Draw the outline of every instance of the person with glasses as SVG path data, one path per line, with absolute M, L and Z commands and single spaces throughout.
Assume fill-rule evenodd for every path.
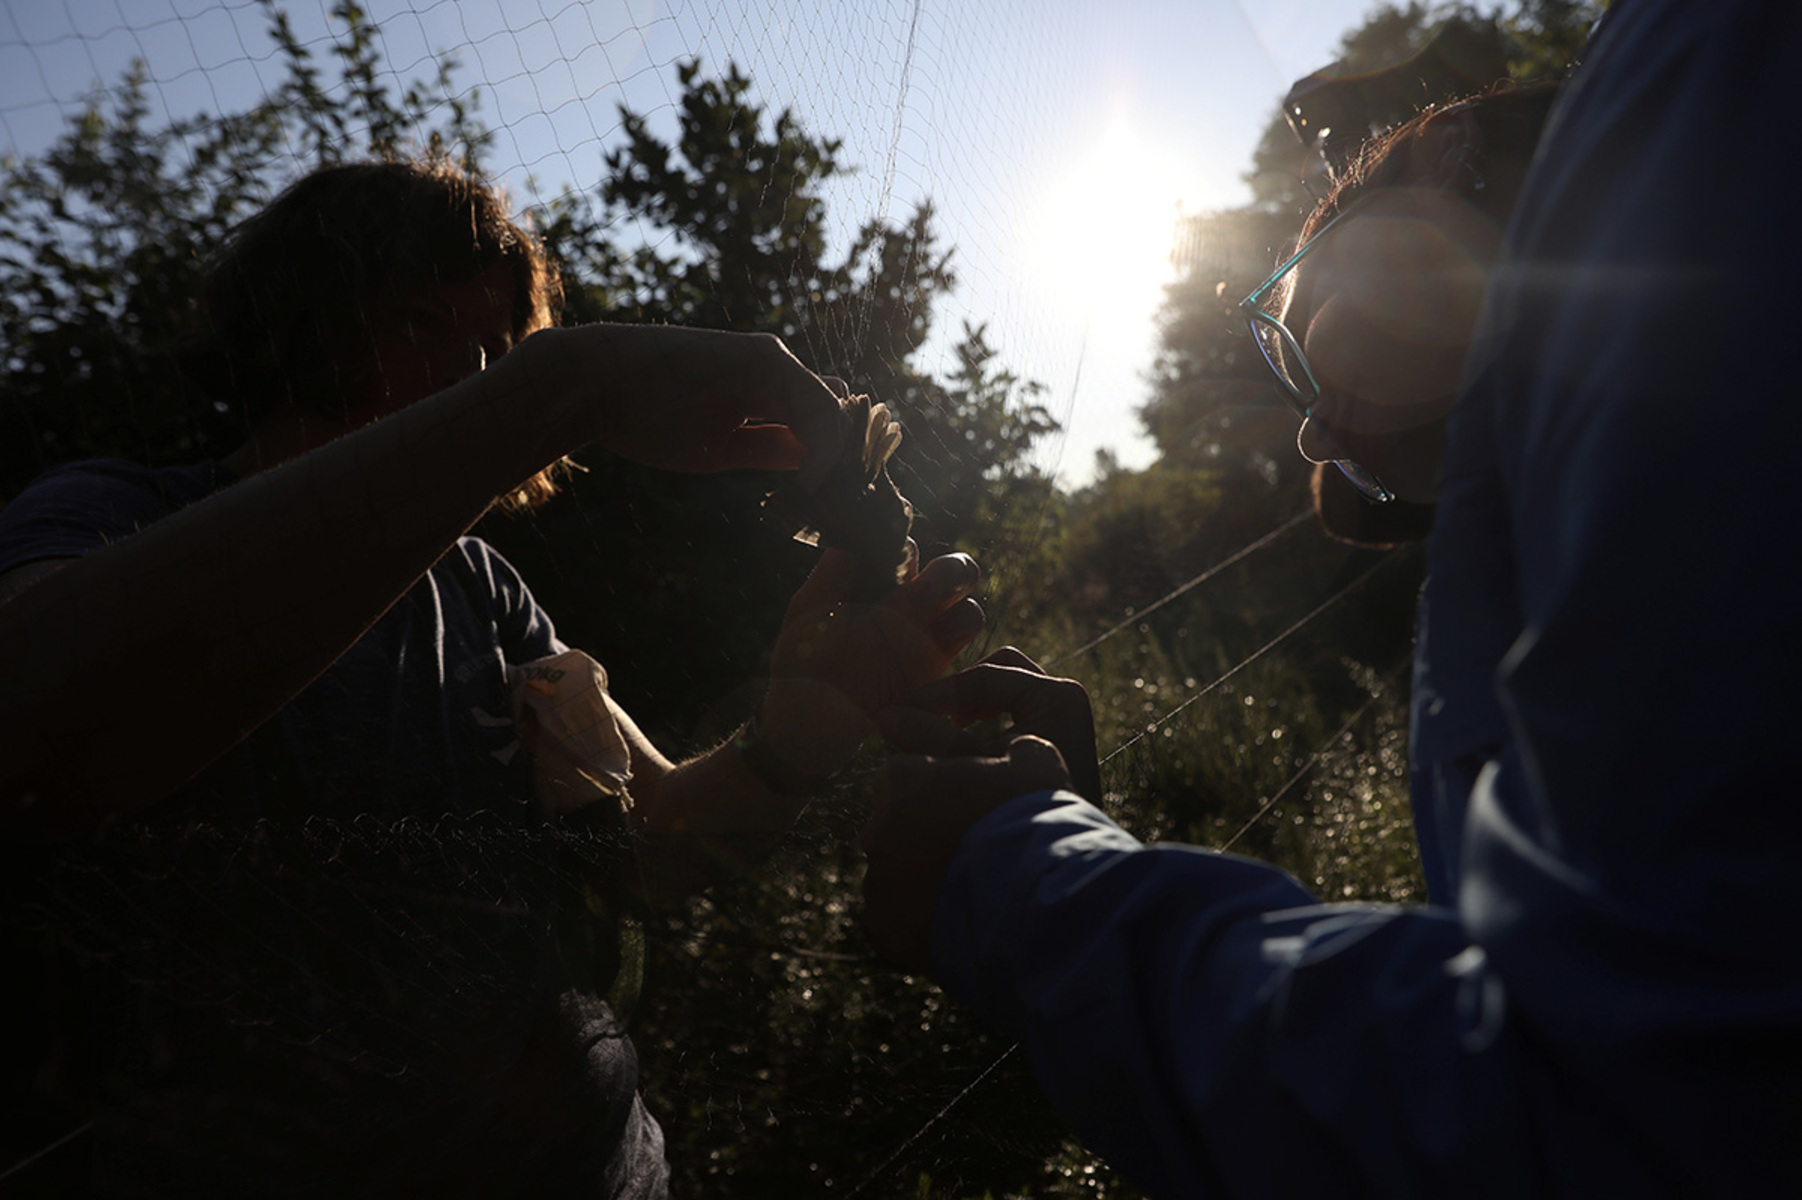
M 1501 251 L 1502 231 L 1512 213 L 1560 86 L 1551 82 L 1498 90 L 1426 112 L 1365 146 L 1304 224 L 1296 249 L 1239 306 L 1281 397 L 1299 417 L 1298 448 L 1322 469 L 1315 486 L 1316 508 L 1330 533 L 1350 529 L 1354 541 L 1398 540 L 1397 530 L 1424 535 L 1438 492 L 1446 430 L 1477 332 L 1479 313 Z M 1430 900 L 1451 903 L 1463 809 L 1431 766 L 1414 776 L 1415 825 Z M 1500 740 L 1499 719 L 1484 687 L 1469 696 L 1460 689 L 1415 723 L 1417 764 L 1435 762 L 1430 745 L 1438 730 L 1462 721 L 1481 725 L 1486 736 L 1459 747 L 1458 758 L 1484 752 Z M 1330 514 L 1329 470 L 1358 498 Z
M 1500 90 L 1426 112 L 1374 140 L 1359 154 L 1304 224 L 1296 248 L 1240 305 L 1248 330 L 1270 370 L 1279 395 L 1301 419 L 1298 447 L 1314 463 L 1332 465 L 1369 504 L 1433 502 L 1445 427 L 1456 396 L 1501 238 L 1557 91 L 1556 82 Z
M 1637 0 L 1612 6 L 1554 109 L 1500 239 L 1474 219 L 1509 178 L 1460 146 L 1392 166 L 1406 186 L 1324 213 L 1248 314 L 1301 421 L 1304 453 L 1344 464 L 1369 496 L 1425 497 L 1439 506 L 1429 545 L 1411 733 L 1417 819 L 1439 820 L 1436 905 L 1323 904 L 1273 866 L 1188 846 L 1142 844 L 1094 807 L 1093 725 L 1078 685 L 1045 679 L 1024 656 L 989 662 L 923 695 L 924 712 L 889 724 L 913 752 L 892 761 L 866 834 L 868 919 L 878 949 L 943 986 L 1025 1047 L 1049 1096 L 1084 1140 L 1149 1196 L 1787 1196 L 1802 1178 L 1802 806 L 1795 797 L 1796 680 L 1802 676 L 1802 560 L 1792 541 L 1802 510 L 1793 478 L 1802 414 L 1781 337 L 1794 320 L 1802 244 L 1789 208 L 1802 130 L 1788 117 L 1802 8 L 1775 0 Z M 965 742 L 956 722 L 1011 713 L 1014 736 L 987 748 Z

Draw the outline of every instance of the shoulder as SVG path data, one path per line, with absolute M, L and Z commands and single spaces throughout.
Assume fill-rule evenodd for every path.
M 209 461 L 171 466 L 153 467 L 118 458 L 98 458 L 64 463 L 47 469 L 23 489 L 12 504 L 41 493 L 62 495 L 85 491 L 136 491 L 156 496 L 176 505 L 198 499 L 235 481 L 235 477 L 222 463 Z
M 479 537 L 466 536 L 460 538 L 440 562 L 440 566 L 447 567 L 482 594 L 501 600 L 512 600 L 522 597 L 530 601 L 531 593 L 517 569 L 498 549 Z
M 539 605 L 518 570 L 494 547 L 479 537 L 462 537 L 433 569 L 435 573 L 448 572 L 472 601 L 485 611 L 509 649 L 509 661 L 520 661 L 559 652 L 568 648 L 556 635 L 552 620 Z
M 96 459 L 65 464 L 46 471 L 0 509 L 0 573 L 40 560 L 81 556 L 109 542 L 128 536 L 174 511 L 230 484 L 234 478 L 222 465 L 212 462 L 154 469 L 118 459 Z

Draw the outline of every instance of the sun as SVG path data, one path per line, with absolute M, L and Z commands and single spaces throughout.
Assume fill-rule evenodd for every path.
M 1126 112 L 1118 112 L 1049 179 L 1025 226 L 1024 257 L 1036 290 L 1063 320 L 1079 320 L 1094 349 L 1106 345 L 1119 352 L 1150 340 L 1151 322 L 1173 272 L 1170 257 L 1183 183 L 1170 154 L 1148 144 Z

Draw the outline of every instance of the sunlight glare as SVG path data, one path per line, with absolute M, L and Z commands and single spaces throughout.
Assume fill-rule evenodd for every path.
M 1081 322 L 1092 348 L 1127 353 L 1150 347 L 1151 319 L 1173 274 L 1169 256 L 1184 183 L 1171 152 L 1147 143 L 1126 111 L 1116 111 L 1098 137 L 1068 163 L 1044 192 L 1025 226 L 1025 254 L 1033 285 L 1063 318 Z

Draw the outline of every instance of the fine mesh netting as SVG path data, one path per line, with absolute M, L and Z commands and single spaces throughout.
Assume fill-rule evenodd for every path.
M 442 154 L 497 181 L 561 270 L 557 322 L 668 323 L 778 333 L 806 365 L 888 405 L 907 433 L 893 466 L 924 559 L 957 549 L 979 559 L 988 624 L 964 660 L 1013 643 L 1091 690 L 1107 812 L 1135 833 L 1273 858 L 1324 897 L 1406 901 L 1420 895 L 1406 804 L 1406 679 L 1418 550 L 1332 541 L 1312 517 L 1311 472 L 1233 304 L 1269 272 L 1317 185 L 1285 127 L 1200 168 L 1252 187 L 1213 194 L 1203 213 L 1134 207 L 1142 180 L 1077 141 L 1118 24 L 1102 6 L 1005 3 L 342 3 L 79 0 L 7 6 L 0 20 L 0 276 L 0 495 L 10 502 L 52 465 L 103 456 L 163 467 L 224 457 L 242 440 L 254 401 L 217 390 L 190 359 L 193 286 L 228 231 L 312 167 L 388 154 Z M 207 797 L 135 813 L 93 838 L 12 846 L 8 941 L 30 975 L 9 1024 L 28 1033 L 8 1078 L 50 1100 L 10 1127 L 0 1171 L 26 1182 L 70 1162 L 122 1193 L 183 1179 L 227 1190 L 254 1173 L 305 1194 L 551 1194 L 616 1137 L 631 1097 L 595 1098 L 571 1072 L 635 1053 L 639 1090 L 663 1129 L 675 1195 L 1134 1196 L 1068 1134 L 1038 1094 L 1025 1055 L 933 987 L 880 961 L 862 932 L 858 834 L 879 752 L 872 747 L 778 839 L 712 839 L 713 887 L 673 906 L 640 899 L 631 838 L 611 822 L 540 819 L 461 780 L 367 776 L 383 807 L 307 795 L 294 748 L 267 737 L 250 760 L 283 773 L 251 813 Z M 786 604 L 817 557 L 769 516 L 767 474 L 681 475 L 585 449 L 544 506 L 485 515 L 474 530 L 512 563 L 562 638 L 605 665 L 612 695 L 663 752 L 679 760 L 728 740 L 753 713 Z M 1297 68 L 1245 34 L 1235 5 L 1193 19 L 1262 64 L 1232 104 L 1262 129 Z M 403 525 L 421 500 L 404 474 L 370 486 L 368 520 Z M 1101 276 L 1150 226 L 1157 249 L 1143 297 Z M 483 710 L 500 780 L 518 746 L 506 712 Z M 274 645 L 304 641 L 305 613 L 280 611 L 252 632 Z M 1083 175 L 1104 208 L 1045 206 Z M 1077 300 L 1050 281 L 1087 274 L 1099 282 Z M 141 714 L 151 734 L 182 719 L 162 708 Z M 611 1136 L 572 1146 L 565 1131 L 584 1123 Z M 104 676 L 87 685 L 92 706 L 112 704 Z

